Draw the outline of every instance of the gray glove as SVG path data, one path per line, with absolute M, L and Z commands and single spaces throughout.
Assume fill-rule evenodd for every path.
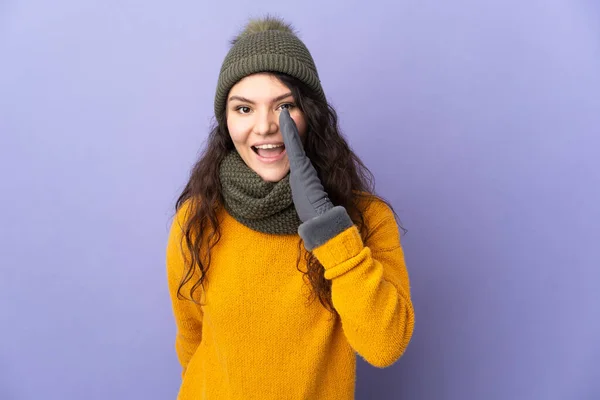
M 293 201 L 298 215 L 302 223 L 299 227 L 298 232 L 303 239 L 305 248 L 310 251 L 322 245 L 347 229 L 353 226 L 353 222 L 350 218 L 345 208 L 341 206 L 334 207 L 323 187 L 315 169 L 310 160 L 306 155 L 295 123 L 291 117 L 288 110 L 284 108 L 279 117 L 280 126 L 288 158 L 290 162 L 290 182 Z
M 293 201 L 299 217 L 302 223 L 321 215 L 334 207 L 324 189 L 315 169 L 310 160 L 306 155 L 295 122 L 291 117 L 288 110 L 284 108 L 281 112 L 279 117 L 280 129 L 283 136 L 285 147 L 290 164 L 290 182 L 292 193 Z

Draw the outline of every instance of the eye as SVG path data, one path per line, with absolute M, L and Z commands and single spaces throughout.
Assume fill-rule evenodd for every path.
M 287 109 L 289 110 L 295 107 L 295 104 L 291 103 L 285 103 L 279 106 L 279 108 L 283 110 L 283 109 Z
M 242 114 L 248 114 L 250 112 L 250 108 L 246 106 L 240 106 L 236 108 L 236 112 L 237 111 Z

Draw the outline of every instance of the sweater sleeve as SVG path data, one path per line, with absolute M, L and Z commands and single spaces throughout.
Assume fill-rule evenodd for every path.
M 184 260 L 185 243 L 181 241 L 183 234 L 183 220 L 182 216 L 185 212 L 185 207 L 182 207 L 172 223 L 169 235 L 166 254 L 166 261 L 168 285 L 176 327 L 175 349 L 182 368 L 182 377 L 184 376 L 189 362 L 199 345 L 202 339 L 202 321 L 203 317 L 201 309 L 197 304 L 189 300 L 189 288 L 186 292 L 187 283 L 181 292 L 183 296 L 178 296 L 178 289 L 185 269 Z
M 398 229 L 393 213 L 384 203 L 376 202 L 365 213 L 365 221 L 369 227 L 370 234 L 365 244 L 356 226 L 349 227 L 312 251 L 315 256 L 325 268 L 325 278 L 332 280 L 332 302 L 341 318 L 343 329 L 349 343 L 356 352 L 372 365 L 381 368 L 392 365 L 404 352 L 412 336 L 414 325 L 414 312 L 410 296 L 410 286 Z

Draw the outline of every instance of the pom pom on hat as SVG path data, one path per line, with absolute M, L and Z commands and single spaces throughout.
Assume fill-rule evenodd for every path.
M 251 19 L 240 33 L 230 41 L 231 45 L 235 45 L 240 39 L 248 35 L 255 33 L 267 31 L 278 31 L 285 32 L 297 35 L 292 25 L 277 17 L 268 15 L 262 18 L 255 18 Z

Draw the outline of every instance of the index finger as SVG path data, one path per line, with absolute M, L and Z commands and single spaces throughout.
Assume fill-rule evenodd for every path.
M 279 123 L 285 146 L 286 151 L 290 162 L 299 160 L 305 157 L 305 154 L 298 130 L 294 120 L 290 116 L 289 110 L 285 109 L 281 111 L 279 118 Z

